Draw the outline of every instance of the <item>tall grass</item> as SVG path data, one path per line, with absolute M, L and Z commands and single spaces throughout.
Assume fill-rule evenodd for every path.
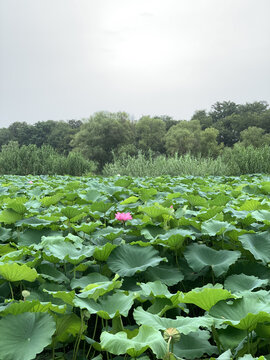
M 166 156 L 162 155 L 155 157 L 150 154 L 148 157 L 141 153 L 134 157 L 130 156 L 115 158 L 113 163 L 107 164 L 104 166 L 103 175 L 110 176 L 120 174 L 120 175 L 139 176 L 152 176 L 169 175 L 173 176 L 188 175 L 198 176 L 219 175 L 227 175 L 229 171 L 228 167 L 220 158 L 214 159 L 209 158 L 195 157 L 189 154 L 181 156 L 176 155 L 168 158 Z
M 29 175 L 29 174 L 38 175 L 44 174 L 53 175 L 57 174 L 60 175 L 67 175 L 80 176 L 87 172 L 92 172 L 96 170 L 95 164 L 91 161 L 86 160 L 80 153 L 71 152 L 67 157 L 59 154 L 49 145 L 45 145 L 39 148 L 34 144 L 19 146 L 18 142 L 11 141 L 7 145 L 3 145 L 0 154 L 0 174 Z
M 229 175 L 236 175 L 234 176 L 245 174 L 254 174 L 259 173 L 270 174 L 270 146 L 265 145 L 264 147 L 255 148 L 252 146 L 245 147 L 239 144 L 235 144 L 233 148 L 226 148 L 222 155 L 222 161 L 228 165 L 229 171 Z
M 203 176 L 213 175 L 214 176 L 237 176 L 247 174 L 263 173 L 270 174 L 270 147 L 268 146 L 257 148 L 251 146 L 247 147 L 237 144 L 232 148 L 228 148 L 224 150 L 223 154 L 215 159 L 209 157 L 205 158 L 200 156 L 194 156 L 187 154 L 181 156 L 167 157 L 163 155 L 153 157 L 151 151 L 147 156 L 140 152 L 137 156 L 128 156 L 114 157 L 114 163 L 106 164 L 103 170 L 103 175 L 108 176 L 119 174 L 121 175 L 140 176 L 158 176 L 163 175 L 180 176 L 184 175 Z

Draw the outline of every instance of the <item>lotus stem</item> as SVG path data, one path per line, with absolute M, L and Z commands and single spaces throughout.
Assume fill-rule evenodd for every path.
M 94 329 L 92 337 L 93 341 L 94 340 L 96 333 L 98 320 L 98 316 L 96 314 L 95 326 L 94 324 Z M 86 359 L 87 359 L 89 355 L 93 345 L 91 344 L 88 351 L 86 355 Z
M 9 284 L 11 295 L 12 300 L 14 300 L 14 295 L 11 283 L 9 280 Z

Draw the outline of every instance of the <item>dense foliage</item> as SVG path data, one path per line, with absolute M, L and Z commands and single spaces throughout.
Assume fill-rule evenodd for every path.
M 169 175 L 173 176 L 186 175 L 202 176 L 215 175 L 231 175 L 254 174 L 259 173 L 270 174 L 270 147 L 266 146 L 258 148 L 252 146 L 244 147 L 237 143 L 233 148 L 226 148 L 222 154 L 216 158 L 197 156 L 187 154 L 179 156 L 176 154 L 170 158 L 164 155 L 154 156 L 151 152 L 147 154 L 140 153 L 136 156 L 125 155 L 115 157 L 113 162 L 105 165 L 103 169 L 104 176 L 120 175 L 139 176 L 152 176 Z
M 66 122 L 49 120 L 31 125 L 24 122 L 15 122 L 8 127 L 0 129 L 0 146 L 6 145 L 11 141 L 16 141 L 21 146 L 36 146 L 40 148 L 43 144 L 51 147 L 59 154 L 67 156 L 71 151 L 81 152 L 86 159 L 95 162 L 99 174 L 105 165 L 113 161 L 113 156 L 137 156 L 141 152 L 146 154 L 150 151 L 156 156 L 161 155 L 172 157 L 176 154 L 183 156 L 187 154 L 197 157 L 216 158 L 223 155 L 229 149 L 241 145 L 243 149 L 252 146 L 256 148 L 270 146 L 270 112 L 269 105 L 265 102 L 247 103 L 243 105 L 228 101 L 215 103 L 209 112 L 202 110 L 196 111 L 190 120 L 176 120 L 166 116 L 143 116 L 139 119 L 134 120 L 125 112 L 112 113 L 103 111 L 95 113 L 87 119 L 81 121 L 71 120 Z
M 5 145 L 3 145 L 0 154 L 0 175 L 9 174 L 26 175 L 31 174 L 35 175 L 46 174 L 51 175 L 56 174 L 63 175 L 67 174 L 71 175 L 78 176 L 95 171 L 96 167 L 94 163 L 86 159 L 78 152 L 70 152 L 67 156 L 58 154 L 50 145 L 43 145 L 39 148 L 35 145 L 27 145 L 19 146 L 18 142 L 12 141 Z
M 1 177 L 0 194 L 1 209 L 0 216 L 0 360 L 36 360 L 135 359 L 145 360 L 164 359 L 219 359 L 269 357 L 270 289 L 269 285 L 270 241 L 270 178 L 266 176 L 216 177 L 176 177 L 136 178 L 127 177 L 99 178 L 83 178 L 39 176 L 21 177 L 8 175 Z

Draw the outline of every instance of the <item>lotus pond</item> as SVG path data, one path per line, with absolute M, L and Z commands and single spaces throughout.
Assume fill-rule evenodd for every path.
M 105 178 L 45 176 L 33 177 L 5 176 L 0 179 L 0 360 L 39 360 L 134 359 L 143 360 L 166 359 L 201 359 L 270 358 L 270 213 L 270 178 L 262 175 L 237 177 L 173 177 L 141 178 L 121 177 Z

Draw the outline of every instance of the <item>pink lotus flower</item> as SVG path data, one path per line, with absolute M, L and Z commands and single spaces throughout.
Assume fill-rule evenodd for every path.
M 172 205 L 169 207 L 173 209 L 173 205 Z
M 117 212 L 115 215 L 115 219 L 119 220 L 120 221 L 124 221 L 131 220 L 133 219 L 130 213 L 131 212 L 123 213 Z
M 33 180 L 32 182 L 31 180 L 27 183 L 32 184 L 33 184 Z

